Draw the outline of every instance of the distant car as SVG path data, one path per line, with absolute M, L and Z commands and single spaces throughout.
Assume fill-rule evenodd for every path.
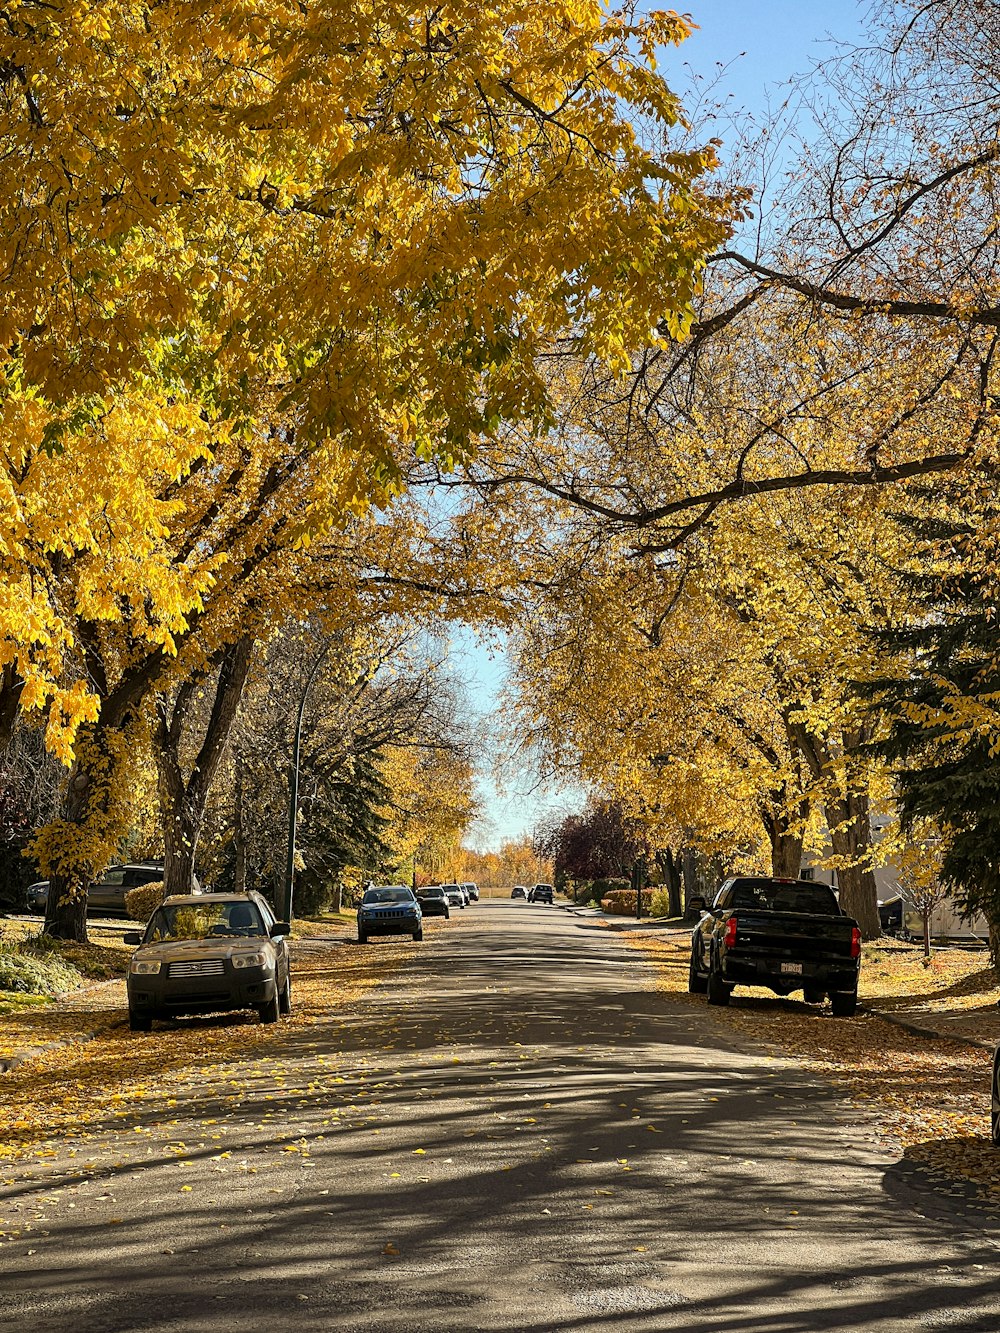
M 439 885 L 419 887 L 415 893 L 424 916 L 439 915 L 444 916 L 447 920 L 450 916 L 450 904 L 443 888 Z
M 152 915 L 144 931 L 125 934 L 124 941 L 138 946 L 129 963 L 127 985 L 130 1030 L 148 1032 L 156 1018 L 254 1008 L 265 1024 L 291 1012 L 291 979 L 287 939 L 289 923 L 277 921 L 265 899 L 255 891 L 243 894 L 209 894 L 169 897 Z
M 410 934 L 414 940 L 422 940 L 422 911 L 419 903 L 411 888 L 400 885 L 370 887 L 365 892 L 357 913 L 359 943 L 366 944 L 370 936 L 382 934 Z
M 89 887 L 87 901 L 87 913 L 94 915 L 127 915 L 124 902 L 125 894 L 134 887 L 163 880 L 163 864 L 154 862 L 112 865 Z M 44 880 L 31 885 L 26 891 L 27 908 L 30 912 L 45 915 L 49 886 L 49 880 Z
M 465 896 L 459 885 L 455 884 L 444 884 L 441 887 L 449 903 L 449 907 L 464 908 L 466 904 L 465 900 Z
M 992 1071 L 991 1116 L 991 1134 L 993 1145 L 1000 1148 L 1000 1045 L 994 1055 Z
M 480 898 L 480 892 L 478 886 L 472 882 L 464 882 L 461 887 L 466 891 L 471 902 L 478 902 Z
M 526 887 L 521 885 L 515 885 L 512 890 L 510 895 L 511 899 L 522 899 L 527 900 L 528 895 L 528 891 Z
M 878 903 L 878 909 L 881 929 L 883 934 L 893 936 L 901 934 L 903 930 L 903 917 L 904 903 L 901 895 L 898 894 Z
M 531 890 L 528 896 L 529 901 L 536 903 L 545 903 L 552 906 L 554 900 L 554 891 L 551 885 L 542 883 L 538 883 Z

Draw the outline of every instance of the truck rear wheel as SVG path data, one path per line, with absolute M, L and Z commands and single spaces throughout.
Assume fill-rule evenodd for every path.
M 729 1004 L 733 987 L 724 982 L 718 970 L 714 967 L 710 969 L 707 981 L 707 997 L 709 1005 L 720 1006 L 725 1006 Z
M 850 1017 L 856 1013 L 857 1003 L 857 992 L 831 992 L 832 1015 L 839 1017 Z

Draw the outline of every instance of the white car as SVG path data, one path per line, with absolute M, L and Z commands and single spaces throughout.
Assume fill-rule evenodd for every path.
M 450 906 L 463 908 L 467 905 L 468 897 L 462 885 L 455 883 L 447 883 L 440 885 L 448 898 Z

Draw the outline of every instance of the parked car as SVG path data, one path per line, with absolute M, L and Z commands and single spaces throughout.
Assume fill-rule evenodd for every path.
M 896 936 L 902 932 L 903 926 L 904 903 L 901 894 L 896 894 L 885 900 L 878 903 L 878 909 L 881 929 L 884 935 Z
M 443 888 L 439 885 L 419 887 L 415 893 L 424 916 L 440 915 L 450 919 L 450 906 L 448 898 Z
M 478 886 L 472 882 L 464 882 L 461 887 L 466 891 L 471 902 L 478 902 L 480 898 L 480 892 Z
M 553 886 L 545 883 L 537 883 L 530 891 L 528 895 L 528 900 L 535 903 L 545 903 L 552 906 L 554 900 L 554 893 Z
M 86 912 L 93 915 L 127 915 L 124 903 L 125 894 L 131 889 L 140 885 L 156 882 L 163 879 L 163 864 L 155 862 L 111 865 L 99 879 L 89 886 Z M 26 891 L 27 908 L 30 912 L 45 915 L 49 886 L 49 880 L 44 880 L 31 885 Z
M 127 979 L 130 1030 L 149 1032 L 154 1019 L 191 1014 L 255 1008 L 262 1022 L 270 1023 L 291 1012 L 291 978 L 287 938 L 289 923 L 277 921 L 265 899 L 256 892 L 171 896 L 153 913 L 144 931 L 126 933 L 124 941 L 138 946 L 129 963 Z
M 358 910 L 358 943 L 367 943 L 370 936 L 384 934 L 411 934 L 414 940 L 422 940 L 422 911 L 419 903 L 411 888 L 400 884 L 368 888 L 365 892 Z
M 710 1005 L 726 1005 L 736 984 L 764 986 L 783 996 L 802 989 L 806 1002 L 821 1003 L 829 993 L 834 1015 L 847 1017 L 855 1013 L 862 937 L 858 923 L 842 912 L 832 888 L 814 881 L 761 877 L 735 877 L 724 882 L 713 904 L 693 931 L 689 973 L 689 992 L 707 994 Z
M 520 885 L 515 885 L 512 890 L 510 895 L 511 899 L 522 899 L 527 900 L 528 892 L 526 886 Z
M 441 886 L 449 898 L 450 903 L 455 906 L 464 907 L 468 906 L 469 898 L 467 892 L 462 884 L 456 883 L 446 883 Z

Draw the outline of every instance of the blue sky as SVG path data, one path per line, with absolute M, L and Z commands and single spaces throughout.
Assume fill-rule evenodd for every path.
M 717 80 L 713 100 L 726 100 L 734 115 L 745 109 L 759 118 L 783 100 L 782 85 L 834 52 L 830 39 L 849 43 L 860 39 L 869 4 L 843 0 L 702 0 L 689 9 L 698 29 L 684 46 L 663 53 L 660 68 L 669 85 L 684 97 L 692 76 L 699 77 L 701 87 Z M 580 805 L 583 796 L 573 789 L 538 789 L 538 774 L 528 771 L 515 772 L 498 786 L 486 773 L 492 755 L 482 755 L 484 774 L 481 785 L 487 818 L 468 841 L 483 849 L 530 831 L 545 812 Z M 468 681 L 472 706 L 485 718 L 495 710 L 506 666 L 502 648 L 479 646 L 471 632 L 456 632 L 453 643 L 455 670 Z M 670 8 L 670 0 L 662 0 L 645 8 Z

